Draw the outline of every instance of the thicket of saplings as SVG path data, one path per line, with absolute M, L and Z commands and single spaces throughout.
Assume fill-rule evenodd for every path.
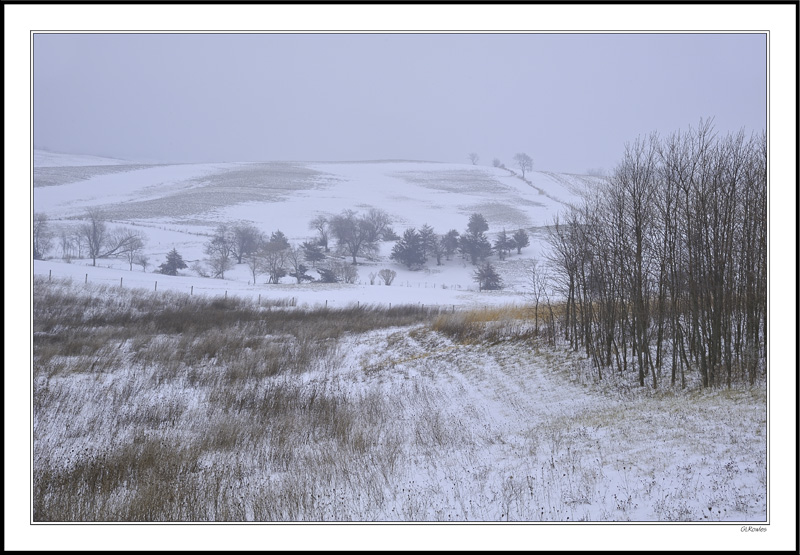
M 752 384 L 766 371 L 767 344 L 767 160 L 766 133 L 746 138 L 744 131 L 719 137 L 710 121 L 701 121 L 699 128 L 661 138 L 655 134 L 628 145 L 623 159 L 605 186 L 550 227 L 551 278 L 566 300 L 563 336 L 575 350 L 584 349 L 602 379 L 604 369 L 635 373 L 641 386 L 647 381 L 655 388 L 668 372 L 670 383 L 685 385 L 688 371 L 698 371 L 704 387 L 713 387 L 740 381 Z

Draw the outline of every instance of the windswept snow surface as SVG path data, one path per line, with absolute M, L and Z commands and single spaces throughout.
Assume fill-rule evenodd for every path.
M 88 171 L 86 159 L 58 160 L 62 171 L 47 173 L 47 185 L 33 187 L 34 211 L 46 213 L 56 234 L 80 224 L 87 208 L 98 207 L 109 217 L 109 227 L 132 227 L 147 235 L 148 271 L 119 259 L 62 261 L 57 238 L 48 260 L 33 261 L 34 275 L 71 278 L 75 282 L 212 296 L 234 295 L 256 299 L 293 299 L 293 307 L 341 307 L 353 304 L 424 304 L 447 312 L 461 308 L 524 303 L 530 258 L 542 258 L 547 225 L 583 191 L 602 184 L 602 178 L 531 171 L 525 181 L 507 169 L 414 161 L 147 165 L 110 173 Z M 343 338 L 336 371 L 303 374 L 303 381 L 321 380 L 353 398 L 374 393 L 391 411 L 404 445 L 423 446 L 397 454 L 399 466 L 389 482 L 370 497 L 339 499 L 339 493 L 319 483 L 325 502 L 303 517 L 316 520 L 585 521 L 763 521 L 766 517 L 766 388 L 728 392 L 649 393 L 635 392 L 609 375 L 600 383 L 593 380 L 582 357 L 513 343 L 458 345 L 430 330 L 402 327 Z M 262 274 L 255 285 L 246 265 L 238 265 L 221 279 L 202 278 L 187 268 L 175 277 L 152 273 L 175 247 L 189 264 L 204 258 L 203 246 L 218 223 L 250 222 L 266 234 L 281 229 L 293 244 L 315 238 L 308 225 L 314 216 L 375 207 L 390 213 L 396 233 L 428 223 L 439 233 L 465 230 L 470 213 L 480 212 L 488 219 L 490 239 L 503 230 L 527 229 L 532 244 L 503 262 L 491 257 L 507 287 L 500 291 L 478 291 L 472 275 L 475 268 L 457 256 L 440 266 L 431 260 L 423 270 L 410 271 L 388 259 L 393 243 L 384 241 L 375 260 L 359 259 L 357 284 L 295 284 L 289 276 L 270 286 Z M 393 285 L 370 284 L 370 276 L 385 267 L 398 272 Z M 187 392 L 176 389 L 173 396 L 185 404 Z M 258 480 L 291 480 L 275 474 Z M 195 419 L 195 413 L 187 409 L 185 419 Z
M 146 273 L 118 259 L 98 260 L 98 268 L 85 268 L 91 261 L 76 259 L 64 264 L 58 244 L 54 245 L 48 261 L 34 263 L 34 273 L 67 277 L 116 282 L 123 276 L 123 285 L 155 288 L 152 271 L 164 261 L 167 254 L 174 246 L 187 262 L 202 261 L 204 244 L 220 223 L 249 222 L 268 235 L 279 229 L 295 244 L 316 238 L 308 223 L 319 214 L 336 215 L 349 208 L 361 213 L 371 208 L 384 209 L 393 219 L 393 227 L 399 235 L 408 227 L 432 226 L 441 235 L 452 229 L 463 232 L 472 213 L 482 213 L 490 225 L 487 235 L 492 241 L 500 231 L 527 230 L 532 244 L 502 262 L 492 257 L 506 285 L 501 292 L 478 292 L 473 277 L 474 267 L 456 256 L 440 265 L 431 260 L 423 270 L 411 271 L 389 259 L 394 242 L 383 242 L 378 258 L 359 260 L 357 284 L 352 286 L 292 285 L 293 279 L 285 276 L 279 285 L 265 286 L 263 274 L 255 287 L 244 263 L 225 273 L 225 280 L 203 278 L 185 269 L 178 278 L 158 277 L 160 287 L 254 296 L 295 297 L 299 303 L 349 302 L 478 305 L 525 302 L 526 266 L 531 257 L 542 257 L 542 239 L 554 216 L 577 200 L 580 190 L 599 185 L 600 178 L 531 171 L 524 180 L 511 170 L 482 166 L 410 161 L 223 163 L 209 164 L 146 165 L 80 156 L 71 157 L 36 151 L 34 158 L 34 211 L 46 213 L 56 234 L 76 228 L 90 208 L 100 209 L 112 227 L 125 226 L 144 232 L 148 241 L 144 252 L 151 260 Z M 392 287 L 370 285 L 370 275 L 384 268 L 394 269 L 398 275 Z

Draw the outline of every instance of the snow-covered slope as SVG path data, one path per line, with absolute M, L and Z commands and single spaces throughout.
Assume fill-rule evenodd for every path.
M 131 162 L 119 159 L 87 155 L 83 155 L 59 153 L 42 150 L 34 150 L 33 164 L 35 168 L 44 167 L 86 166 L 113 165 L 119 165 L 130 164 Z
M 291 241 L 299 243 L 315 236 L 308 223 L 319 214 L 337 214 L 346 209 L 362 211 L 375 207 L 386 211 L 393 218 L 395 231 L 400 234 L 407 228 L 429 224 L 440 235 L 453 228 L 463 233 L 471 213 L 480 213 L 488 220 L 490 240 L 502 230 L 526 229 L 532 239 L 530 247 L 502 262 L 496 261 L 506 282 L 506 293 L 519 295 L 523 291 L 525 261 L 539 253 L 543 229 L 555 215 L 579 198 L 580 191 L 598 184 L 601 178 L 536 171 L 527 173 L 525 180 L 511 170 L 486 166 L 412 161 L 338 162 L 281 162 L 153 165 L 129 163 L 114 164 L 93 157 L 56 155 L 38 151 L 34 155 L 34 211 L 45 213 L 56 231 L 77 226 L 89 208 L 99 208 L 112 225 L 136 227 L 148 237 L 146 252 L 151 258 L 151 269 L 164 261 L 165 254 L 175 246 L 187 261 L 203 259 L 203 245 L 219 223 L 250 222 L 267 234 L 281 229 Z M 397 284 L 405 283 L 407 287 L 473 290 L 472 266 L 457 258 L 438 266 L 433 260 L 424 271 L 410 272 L 388 259 L 392 243 L 381 245 L 382 258 L 359 265 L 361 285 L 369 285 L 368 274 L 386 266 L 398 272 Z M 242 286 L 252 280 L 243 264 L 225 275 Z M 53 245 L 47 271 L 62 266 L 59 246 Z M 128 264 L 114 259 L 101 261 L 101 266 L 127 270 Z M 233 289 L 221 280 L 212 280 L 215 287 Z M 187 270 L 184 275 L 201 279 Z M 72 261 L 84 267 L 86 262 Z

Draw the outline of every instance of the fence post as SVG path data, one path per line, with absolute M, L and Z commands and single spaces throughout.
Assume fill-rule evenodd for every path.
M 259 294 L 258 297 L 258 306 L 260 306 L 261 300 L 261 294 Z
M 89 273 L 85 274 L 85 284 L 88 284 L 88 274 Z
M 120 287 L 122 287 L 123 283 L 123 279 L 121 276 L 120 281 Z
M 225 290 L 225 299 L 227 299 L 227 290 Z
M 52 275 L 52 270 L 49 270 L 49 276 L 48 281 L 51 281 Z
M 157 281 L 156 279 L 154 287 L 154 291 L 157 291 Z
M 190 296 L 193 295 L 193 284 L 190 289 Z

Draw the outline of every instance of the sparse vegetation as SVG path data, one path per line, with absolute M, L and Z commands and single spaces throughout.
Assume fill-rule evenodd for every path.
M 467 521 L 760 520 L 765 516 L 766 466 L 762 445 L 766 440 L 764 387 L 705 393 L 695 382 L 685 391 L 664 389 L 656 397 L 631 387 L 630 380 L 598 382 L 589 362 L 568 351 L 550 348 L 536 335 L 529 306 L 442 313 L 419 306 L 371 307 L 307 310 L 294 307 L 290 300 L 261 303 L 237 298 L 211 298 L 34 279 L 33 435 L 33 517 L 36 522 L 375 521 Z M 672 458 L 640 452 L 656 434 Z M 515 410 L 508 414 L 489 408 L 499 401 Z M 638 417 L 635 426 L 621 414 L 633 410 Z

